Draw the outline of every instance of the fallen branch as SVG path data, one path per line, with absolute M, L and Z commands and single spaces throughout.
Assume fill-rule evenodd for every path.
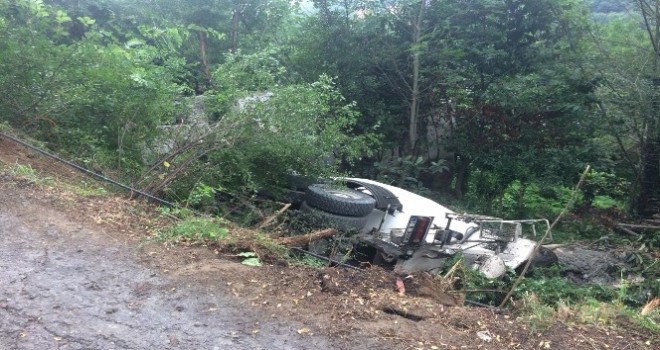
M 589 164 L 585 169 L 573 190 L 571 198 L 566 204 L 562 210 L 545 232 L 541 239 L 536 244 L 531 255 L 533 258 L 537 254 L 542 242 L 547 238 L 554 227 L 567 212 L 576 199 L 576 195 L 583 183 L 590 168 Z M 498 308 L 504 307 L 513 294 L 516 289 L 521 282 L 528 270 L 533 260 L 530 257 L 518 277 L 513 284 L 510 290 L 504 298 Z
M 640 237 L 640 234 L 630 229 L 625 227 L 621 224 L 619 224 L 615 227 L 619 230 L 623 232 L 636 237 Z
M 649 225 L 633 224 L 617 223 L 617 226 L 622 227 L 630 228 L 643 229 L 656 230 L 660 230 L 660 226 L 654 225 Z
M 340 266 L 348 268 L 359 271 L 364 271 L 364 269 L 344 263 L 340 261 L 334 260 L 325 256 L 319 255 L 300 248 L 294 247 L 290 249 L 298 252 L 306 254 L 319 259 L 327 261 L 338 266 Z
M 648 315 L 656 309 L 660 307 L 660 298 L 656 297 L 645 305 L 642 309 L 640 313 L 643 316 Z
M 330 238 L 338 233 L 338 231 L 329 227 L 328 229 L 325 229 L 298 236 L 284 237 L 277 239 L 277 242 L 285 246 L 302 246 L 306 245 L 310 242 L 326 238 Z
M 542 246 L 548 249 L 552 250 L 568 246 L 571 244 L 563 243 L 561 244 L 547 244 Z
M 262 229 L 268 226 L 274 222 L 277 218 L 278 217 L 291 207 L 291 203 L 287 203 L 284 207 L 279 210 L 273 215 L 267 218 L 263 221 L 257 226 L 257 229 Z

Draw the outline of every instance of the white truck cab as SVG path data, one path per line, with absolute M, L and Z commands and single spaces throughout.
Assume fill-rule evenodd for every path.
M 306 193 L 303 208 L 325 215 L 342 228 L 352 228 L 358 231 L 357 239 L 377 249 L 381 259 L 392 262 L 396 261 L 396 269 L 406 272 L 431 271 L 443 267 L 445 259 L 459 253 L 463 254 L 465 261 L 490 279 L 502 276 L 508 268 L 516 269 L 528 260 L 536 258 L 533 254 L 537 242 L 522 236 L 524 232 L 535 236 L 538 228 L 543 232 L 550 228 L 547 219 L 517 220 L 506 220 L 475 215 L 459 214 L 432 200 L 403 189 L 368 179 L 356 178 L 341 178 L 336 182 L 343 185 L 310 185 Z M 544 250 L 541 255 L 544 261 L 556 262 L 556 256 L 550 251 Z

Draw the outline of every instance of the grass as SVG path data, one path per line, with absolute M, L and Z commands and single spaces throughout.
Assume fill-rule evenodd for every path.
M 51 186 L 55 184 L 55 177 L 45 176 L 36 170 L 29 165 L 24 165 L 16 162 L 10 166 L 0 163 L 0 170 L 4 171 L 11 176 L 16 178 L 21 179 L 44 186 Z M 83 181 L 79 183 L 70 182 L 66 183 L 58 181 L 58 186 L 62 186 L 77 195 L 85 197 L 100 196 L 107 196 L 110 192 L 92 180 L 91 182 Z
M 642 308 L 649 298 L 660 292 L 656 271 L 647 272 L 642 282 L 634 283 L 622 279 L 616 288 L 599 285 L 577 285 L 567 280 L 559 266 L 536 270 L 517 287 L 512 304 L 512 309 L 519 318 L 534 330 L 546 329 L 556 322 L 575 324 L 607 326 L 617 326 L 623 319 L 655 334 L 660 331 L 660 311 L 655 310 L 645 315 L 640 314 Z M 501 296 L 509 290 L 516 275 L 512 272 L 497 280 L 487 279 L 475 271 L 463 265 L 458 256 L 449 260 L 442 274 L 446 272 L 453 263 L 460 263 L 459 268 L 454 271 L 454 286 L 458 291 L 465 290 L 472 291 L 466 295 L 469 299 L 495 305 L 499 304 Z
M 657 309 L 646 315 L 640 314 L 638 310 L 629 308 L 624 308 L 623 312 L 633 323 L 640 327 L 651 331 L 657 334 L 660 334 L 660 310 Z
M 88 183 L 84 181 L 79 185 L 74 187 L 73 192 L 77 195 L 85 197 L 101 196 L 105 196 L 109 194 L 109 193 L 104 187 L 100 186 L 93 186 L 96 185 L 92 183 Z
M 530 326 L 531 330 L 541 330 L 546 329 L 558 322 L 576 325 L 588 325 L 617 327 L 622 318 L 628 320 L 633 324 L 654 334 L 660 333 L 660 311 L 656 310 L 646 315 L 642 315 L 639 308 L 629 307 L 617 299 L 610 302 L 605 302 L 589 298 L 573 303 L 561 299 L 552 304 L 544 303 L 537 293 L 525 293 L 522 298 L 515 302 L 515 311 L 519 318 Z
M 7 170 L 10 175 L 17 178 L 26 180 L 43 185 L 47 185 L 52 184 L 54 178 L 46 176 L 42 176 L 34 169 L 30 165 L 26 165 L 20 164 L 17 162 L 10 166 L 9 166 Z
M 532 328 L 539 329 L 545 328 L 557 321 L 567 323 L 606 326 L 616 326 L 622 318 L 640 327 L 653 333 L 660 332 L 660 311 L 655 310 L 643 316 L 641 309 L 648 298 L 648 288 L 652 288 L 652 284 L 632 284 L 622 280 L 618 288 L 609 288 L 598 285 L 575 285 L 559 277 L 542 278 L 528 278 L 520 289 L 525 291 L 518 295 L 518 300 L 514 304 L 514 309 Z
M 223 218 L 194 216 L 192 212 L 186 209 L 179 209 L 161 208 L 161 214 L 176 221 L 172 227 L 158 231 L 157 240 L 174 243 L 182 242 L 215 245 L 219 251 L 234 253 L 254 252 L 255 256 L 251 257 L 260 261 L 286 261 L 288 252 L 286 248 L 263 232 L 238 227 Z
M 301 266 L 314 268 L 319 269 L 326 267 L 329 265 L 328 261 L 321 259 L 306 254 L 302 254 L 299 256 L 291 256 L 291 264 L 295 266 Z
M 159 232 L 158 239 L 165 241 L 171 241 L 178 242 L 182 241 L 195 242 L 199 242 L 208 240 L 217 241 L 224 238 L 228 235 L 229 231 L 222 223 L 217 220 L 204 218 L 190 217 L 177 222 L 174 226 L 166 230 Z
M 571 324 L 608 325 L 614 324 L 615 318 L 623 312 L 623 306 L 615 303 L 606 303 L 593 299 L 588 299 L 575 303 L 571 303 L 564 300 L 557 300 L 554 305 L 545 303 L 541 299 L 537 293 L 525 293 L 521 299 L 516 302 L 515 310 L 520 319 L 524 321 L 534 330 L 539 330 L 546 329 L 558 321 Z

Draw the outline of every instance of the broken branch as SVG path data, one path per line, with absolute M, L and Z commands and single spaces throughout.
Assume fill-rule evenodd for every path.
M 618 223 L 617 226 L 622 227 L 630 228 L 643 229 L 656 230 L 660 230 L 660 226 L 652 225 L 632 224 Z
M 568 211 L 575 201 L 576 197 L 576 194 L 581 187 L 590 169 L 590 165 L 587 165 L 578 182 L 574 188 L 570 200 L 567 202 L 562 210 L 548 228 L 535 246 L 532 253 L 532 257 L 537 254 L 542 242 L 548 237 L 555 226 Z M 530 266 L 533 260 L 530 257 L 518 277 L 514 282 L 510 290 L 499 305 L 499 308 L 503 308 L 514 293 L 515 290 L 522 281 Z
M 329 228 L 325 229 L 298 236 L 286 237 L 279 238 L 277 242 L 285 246 L 304 246 L 310 242 L 326 238 L 330 238 L 338 233 L 336 229 Z
M 279 210 L 273 215 L 267 218 L 263 221 L 257 226 L 258 229 L 262 229 L 270 225 L 271 224 L 282 214 L 291 206 L 291 203 L 288 203 L 284 205 L 284 207 Z
M 620 224 L 616 226 L 617 229 L 625 233 L 639 238 L 640 234 L 630 229 L 623 226 L 623 225 Z

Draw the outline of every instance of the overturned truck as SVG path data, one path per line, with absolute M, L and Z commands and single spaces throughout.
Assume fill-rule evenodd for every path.
M 312 184 L 307 186 L 300 208 L 322 218 L 330 225 L 343 230 L 358 231 L 352 239 L 374 248 L 376 252 L 375 260 L 393 265 L 401 272 L 433 271 L 443 267 L 446 259 L 461 253 L 467 265 L 472 266 L 489 278 L 501 277 L 508 269 L 519 269 L 530 259 L 535 266 L 557 263 L 557 256 L 550 250 L 541 246 L 534 255 L 536 242 L 529 238 L 543 233 L 550 227 L 547 219 L 506 220 L 490 217 L 457 213 L 429 199 L 400 188 L 366 179 L 356 178 L 341 178 L 331 184 Z

